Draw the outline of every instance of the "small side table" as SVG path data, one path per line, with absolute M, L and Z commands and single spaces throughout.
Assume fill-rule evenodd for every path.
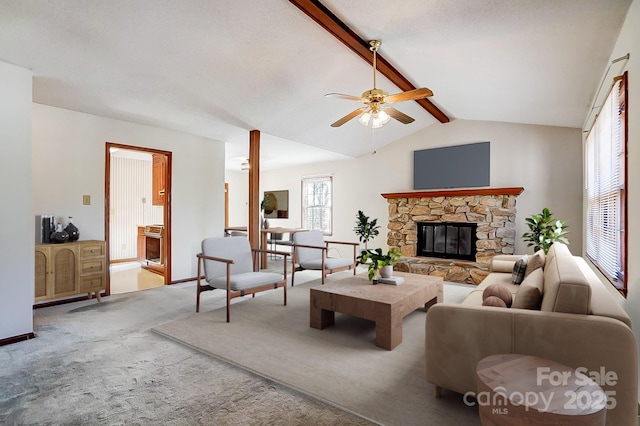
M 590 378 L 569 367 L 550 360 L 527 355 L 515 354 L 498 354 L 483 358 L 476 366 L 477 399 L 482 426 L 530 425 L 595 426 L 604 426 L 606 419 L 606 395 L 600 386 Z

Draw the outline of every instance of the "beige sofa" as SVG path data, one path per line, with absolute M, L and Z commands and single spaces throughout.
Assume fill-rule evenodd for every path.
M 507 288 L 515 297 L 520 286 L 511 284 L 513 267 L 519 256 L 496 256 L 492 263 L 492 273 L 460 304 L 436 304 L 429 309 L 426 318 L 426 380 L 436 386 L 436 396 L 443 388 L 463 394 L 476 391 L 475 366 L 485 356 L 502 353 L 519 353 L 550 359 L 574 368 L 585 367 L 588 372 L 597 371 L 616 372 L 618 379 L 615 385 L 601 385 L 605 391 L 614 392 L 615 407 L 607 410 L 607 426 L 637 425 L 638 400 L 638 364 L 636 343 L 631 328 L 630 318 L 582 258 L 572 256 L 565 244 L 555 243 L 545 258 L 541 276 L 543 291 L 540 310 L 483 306 L 482 292 L 487 286 L 497 283 Z

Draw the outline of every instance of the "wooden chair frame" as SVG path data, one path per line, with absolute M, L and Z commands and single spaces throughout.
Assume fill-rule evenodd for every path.
M 199 312 L 200 304 L 200 293 L 219 288 L 208 285 L 210 284 L 201 284 L 203 276 L 202 271 L 204 260 L 208 260 L 225 263 L 226 267 L 226 322 L 230 322 L 230 307 L 231 299 L 238 297 L 242 297 L 251 294 L 254 298 L 256 293 L 268 290 L 276 289 L 280 287 L 284 287 L 284 305 L 287 306 L 287 287 L 286 283 L 287 277 L 287 258 L 291 253 L 272 250 L 252 249 L 253 268 L 254 272 L 258 272 L 258 254 L 263 252 L 277 254 L 283 256 L 283 280 L 277 283 L 254 287 L 242 290 L 231 290 L 230 285 L 230 276 L 231 278 L 230 268 L 235 262 L 231 259 L 208 256 L 201 253 L 196 255 L 198 260 L 197 273 L 197 291 L 196 312 Z
M 306 268 L 296 266 L 297 261 L 296 256 L 296 247 L 322 250 L 322 259 L 321 266 L 322 276 L 321 283 L 325 284 L 325 277 L 330 274 L 347 270 L 353 269 L 355 276 L 356 274 L 356 250 L 360 243 L 336 241 L 325 241 L 325 246 L 314 246 L 299 244 L 292 244 L 293 248 L 292 287 L 294 284 L 295 274 L 296 270 L 302 270 Z M 325 260 L 328 256 L 329 244 L 349 245 L 353 246 L 353 263 L 345 266 L 332 269 L 326 269 L 325 264 Z

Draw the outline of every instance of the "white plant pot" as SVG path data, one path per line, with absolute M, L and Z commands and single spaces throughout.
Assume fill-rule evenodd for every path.
M 393 266 L 391 265 L 385 265 L 385 266 L 381 268 L 379 272 L 381 277 L 384 278 L 389 278 L 392 276 L 393 272 Z

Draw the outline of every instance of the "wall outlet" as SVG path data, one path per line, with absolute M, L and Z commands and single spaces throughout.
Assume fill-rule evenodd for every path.
M 146 204 L 146 197 L 142 197 L 142 204 Z
M 91 203 L 91 199 L 90 195 L 83 195 L 83 205 L 90 205 Z

